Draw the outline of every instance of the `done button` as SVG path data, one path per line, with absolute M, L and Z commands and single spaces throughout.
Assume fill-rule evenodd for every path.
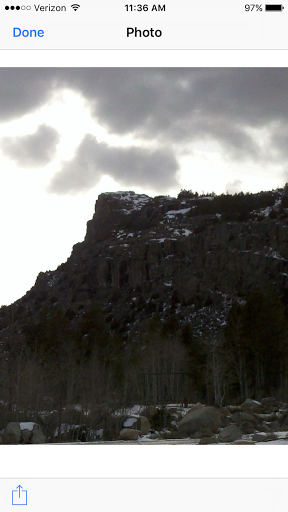
M 26 37 L 44 37 L 44 30 L 34 30 L 36 29 L 28 30 L 25 29 L 23 30 L 19 28 L 15 27 L 13 29 L 13 37 L 21 37 L 19 36 Z

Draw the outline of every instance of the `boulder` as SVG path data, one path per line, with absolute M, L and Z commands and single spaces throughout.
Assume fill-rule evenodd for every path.
M 201 445 L 216 444 L 220 442 L 219 439 L 213 436 L 211 437 L 204 437 L 200 439 L 199 444 Z
M 257 419 L 251 414 L 244 412 L 237 412 L 233 414 L 231 418 L 231 422 L 237 424 L 235 425 L 239 426 L 244 422 L 257 424 Z
M 47 438 L 44 436 L 40 426 L 36 424 L 34 424 L 33 428 L 32 435 L 30 443 L 33 444 L 43 444 L 47 442 Z
M 267 433 L 271 433 L 272 431 L 270 427 L 271 426 L 266 425 L 268 424 L 262 423 L 264 424 L 260 427 L 262 428 L 258 430 L 262 430 L 260 431 Z
M 6 427 L 4 430 L 3 439 L 3 443 L 6 444 L 19 444 L 21 439 L 21 431 L 20 426 L 18 422 L 10 422 Z
M 220 409 L 222 410 L 221 411 L 222 417 L 228 421 L 231 421 L 232 414 L 229 408 L 228 407 L 224 407 Z
M 273 441 L 279 439 L 279 437 L 273 433 L 269 433 L 271 434 L 266 435 L 266 441 Z
M 288 411 L 282 411 L 278 413 L 276 417 L 277 419 L 277 421 L 282 422 L 284 421 L 287 416 L 288 412 Z
M 32 431 L 31 431 L 27 429 L 23 429 L 21 432 L 22 434 L 22 444 L 30 444 L 30 443 L 32 436 Z
M 141 436 L 141 432 L 140 431 L 128 428 L 123 428 L 125 429 L 122 429 L 119 435 L 119 440 L 129 441 L 132 440 L 139 440 L 137 439 Z
M 252 440 L 252 441 L 257 442 L 264 442 L 276 440 L 279 438 L 274 434 L 270 434 L 266 435 L 266 434 L 257 433 L 253 435 Z
M 261 422 L 264 420 L 268 422 L 270 422 L 274 420 L 277 416 L 275 414 L 269 413 L 271 414 L 265 413 L 258 413 L 260 414 L 255 413 L 255 418 Z
M 247 422 L 243 422 L 243 423 L 239 425 L 239 426 L 241 430 L 244 434 L 251 434 L 258 430 L 258 426 L 255 425 L 255 424 Z
M 240 429 L 235 425 L 230 425 L 221 430 L 219 437 L 220 442 L 234 442 L 234 441 L 242 439 L 242 433 Z
M 278 420 L 279 421 L 280 421 L 281 428 L 288 427 L 288 417 L 286 414 L 282 419 L 279 415 Z
M 236 412 L 240 412 L 241 411 L 241 407 L 239 406 L 230 406 L 232 405 L 228 406 L 228 408 L 232 414 Z
M 213 432 L 209 429 L 204 429 L 203 431 L 199 431 L 195 432 L 195 434 L 190 435 L 191 439 L 201 439 L 207 437 L 211 437 L 213 436 Z
M 261 404 L 263 408 L 266 413 L 270 413 L 274 411 L 279 410 L 279 403 L 277 399 L 273 397 L 266 397 L 268 398 L 264 398 L 261 400 Z
M 167 440 L 175 439 L 174 438 L 174 436 L 172 432 L 168 430 L 168 431 L 161 432 L 161 438 Z
M 122 425 L 123 428 L 128 428 L 135 429 L 141 431 L 142 435 L 146 435 L 150 432 L 151 428 L 151 425 L 147 417 L 143 416 L 138 416 L 140 417 L 130 417 L 126 418 Z
M 199 402 L 198 402 L 194 405 L 192 405 L 187 414 L 196 410 L 202 409 L 205 406 L 203 405 Z
M 142 415 L 146 417 L 149 421 L 150 422 L 157 413 L 158 411 L 157 407 L 153 406 L 148 406 L 142 411 Z
M 32 436 L 30 444 L 43 444 L 47 443 L 47 438 L 42 434 L 37 434 Z
M 220 411 L 213 407 L 209 406 L 207 407 L 202 407 L 198 409 L 194 410 L 188 412 L 180 422 L 178 429 L 179 433 L 184 433 L 188 435 L 192 435 L 199 431 L 203 431 L 208 428 L 212 433 L 217 433 L 220 426 L 222 426 L 222 419 Z
M 260 402 L 250 399 L 246 399 L 241 406 L 241 411 L 251 413 L 261 413 L 263 410 L 263 408 Z
M 143 416 L 139 416 L 137 419 L 137 429 L 141 431 L 142 435 L 146 435 L 149 434 L 151 427 L 150 423 L 147 417 Z
M 270 424 L 270 427 L 272 431 L 278 431 L 280 430 L 280 426 L 277 420 L 276 421 L 272 421 Z

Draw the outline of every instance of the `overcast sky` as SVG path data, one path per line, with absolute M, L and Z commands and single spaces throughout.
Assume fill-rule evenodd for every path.
M 285 68 L 253 69 L 158 69 L 97 69 L 41 69 L 1 68 L 0 73 L 0 186 L 1 229 L 0 305 L 8 304 L 22 296 L 34 283 L 39 272 L 54 269 L 70 255 L 73 244 L 83 240 L 87 222 L 92 216 L 98 194 L 105 191 L 133 190 L 151 195 L 165 194 L 176 195 L 182 187 L 200 192 L 255 192 L 283 186 L 288 179 L 288 72 Z

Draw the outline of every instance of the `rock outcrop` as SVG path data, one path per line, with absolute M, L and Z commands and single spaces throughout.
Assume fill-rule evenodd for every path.
M 0 310 L 0 341 L 6 340 L 12 328 L 11 317 L 19 321 L 16 336 L 21 337 L 21 324 L 25 325 L 28 312 L 35 317 L 45 308 L 55 304 L 63 309 L 69 318 L 77 320 L 93 302 L 101 302 L 107 309 L 107 326 L 117 324 L 124 336 L 134 336 L 143 320 L 151 317 L 151 312 L 157 311 L 163 319 L 169 305 L 179 303 L 182 307 L 174 313 L 192 325 L 194 336 L 201 335 L 202 329 L 217 330 L 222 326 L 233 301 L 244 301 L 254 288 L 266 288 L 272 283 L 276 293 L 282 296 L 288 293 L 288 239 L 287 210 L 282 203 L 286 191 L 280 190 L 251 196 L 260 207 L 247 212 L 244 220 L 242 215 L 217 213 L 217 207 L 212 208 L 215 198 L 190 196 L 175 198 L 161 196 L 153 198 L 132 192 L 104 193 L 99 196 L 93 218 L 88 222 L 85 240 L 75 245 L 71 255 L 57 270 L 39 274 L 35 286 L 13 305 Z

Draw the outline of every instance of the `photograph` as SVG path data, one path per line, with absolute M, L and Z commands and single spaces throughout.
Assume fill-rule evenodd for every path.
M 172 67 L 0 67 L 0 211 L 1 219 L 0 316 L 0 445 L 44 444 L 63 445 L 223 445 L 288 444 L 288 131 L 288 68 L 272 67 Z

